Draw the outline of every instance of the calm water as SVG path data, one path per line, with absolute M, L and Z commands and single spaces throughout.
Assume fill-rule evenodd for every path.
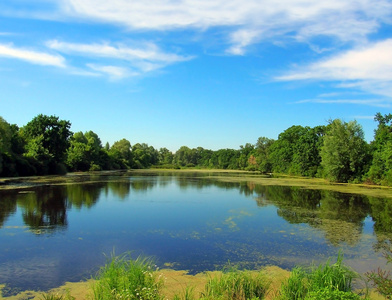
M 114 250 L 117 255 L 130 250 L 135 257 L 140 254 L 155 257 L 159 267 L 167 266 L 177 269 L 187 269 L 192 273 L 220 268 L 229 261 L 251 269 L 266 265 L 277 265 L 288 269 L 296 265 L 323 262 L 329 257 L 336 256 L 339 250 L 344 250 L 345 262 L 361 273 L 385 265 L 382 253 L 390 245 L 392 228 L 392 205 L 390 200 L 326 191 L 301 189 L 297 187 L 263 186 L 246 183 L 219 182 L 207 175 L 158 175 L 134 176 L 124 174 L 116 176 L 95 176 L 84 181 L 64 186 L 41 186 L 22 191 L 0 192 L 0 283 L 7 283 L 6 293 L 11 294 L 24 289 L 46 290 L 60 285 L 66 281 L 77 281 L 89 278 Z

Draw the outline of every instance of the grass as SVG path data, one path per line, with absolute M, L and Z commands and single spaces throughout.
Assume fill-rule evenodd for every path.
M 202 293 L 200 299 L 217 299 L 224 300 L 235 299 L 239 300 L 256 299 L 263 299 L 268 291 L 269 281 L 262 272 L 240 271 L 234 268 L 230 268 L 223 271 L 220 277 L 210 277 L 205 287 L 205 292 Z
M 208 278 L 203 290 L 197 294 L 193 286 L 187 286 L 180 294 L 176 294 L 170 299 L 177 300 L 257 300 L 265 299 L 268 295 L 268 299 L 287 300 L 351 300 L 368 299 L 366 295 L 361 296 L 353 292 L 353 281 L 358 278 L 357 274 L 343 264 L 343 255 L 339 254 L 335 263 L 329 260 L 324 264 L 308 268 L 298 267 L 293 269 L 288 279 L 283 282 L 277 294 L 271 293 L 271 280 L 263 270 L 259 271 L 238 270 L 237 268 L 229 267 L 220 272 L 212 272 L 207 274 Z M 162 291 L 164 284 L 151 259 L 139 257 L 134 261 L 128 253 L 121 256 L 112 256 L 105 266 L 101 268 L 96 277 L 92 286 L 92 293 L 88 299 L 98 300 L 127 299 L 135 299 L 158 300 L 169 299 L 168 297 L 164 298 Z M 69 295 L 64 296 L 51 294 L 46 294 L 41 300 L 62 300 L 75 299 Z
M 120 256 L 113 256 L 104 267 L 102 267 L 98 274 L 95 282 L 92 287 L 94 300 L 131 299 L 142 299 L 155 300 L 162 299 L 161 292 L 162 282 L 155 271 L 154 263 L 151 259 L 139 257 L 135 260 L 132 260 L 128 252 L 127 254 Z
M 358 275 L 353 271 L 343 264 L 343 255 L 339 253 L 336 263 L 332 264 L 329 259 L 324 265 L 314 266 L 309 270 L 299 267 L 294 268 L 288 280 L 282 284 L 280 295 L 280 299 L 291 300 L 308 299 L 361 299 L 360 296 L 352 292 L 352 284 L 354 279 L 358 278 Z

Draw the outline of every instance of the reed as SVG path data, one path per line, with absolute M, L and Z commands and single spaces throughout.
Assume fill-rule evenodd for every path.
M 299 267 L 294 268 L 288 280 L 282 284 L 280 292 L 280 299 L 291 300 L 295 300 L 304 299 L 308 300 L 315 299 L 361 299 L 360 296 L 352 292 L 352 286 L 353 280 L 360 277 L 355 272 L 343 264 L 343 255 L 339 253 L 336 263 L 331 264 L 330 258 L 326 263 L 316 267 L 314 266 L 307 270 L 303 268 Z
M 101 268 L 97 276 L 96 281 L 92 286 L 94 300 L 131 299 L 136 299 L 159 300 L 163 298 L 161 295 L 162 282 L 157 276 L 153 262 L 151 259 L 140 257 L 134 260 L 131 259 L 129 254 L 127 253 L 121 256 L 113 256 L 104 267 Z
M 201 299 L 215 299 L 226 300 L 233 299 L 237 300 L 260 299 L 264 298 L 268 290 L 270 282 L 262 272 L 241 271 L 236 269 L 227 269 L 229 270 L 224 270 L 220 276 L 210 277 L 205 287 L 205 291 L 201 295 Z

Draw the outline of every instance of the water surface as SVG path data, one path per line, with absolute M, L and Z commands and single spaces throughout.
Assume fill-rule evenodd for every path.
M 344 252 L 345 262 L 361 273 L 386 265 L 381 253 L 390 246 L 392 227 L 392 207 L 390 200 L 323 190 L 311 190 L 298 187 L 257 185 L 249 182 L 220 182 L 205 174 L 149 174 L 141 175 L 120 174 L 108 176 L 93 176 L 87 180 L 67 185 L 39 186 L 24 190 L 0 191 L 0 282 L 8 285 L 4 293 L 11 294 L 24 289 L 45 290 L 61 285 L 66 281 L 79 281 L 90 277 L 114 250 L 117 255 L 130 250 L 135 257 L 140 254 L 155 257 L 158 266 L 189 270 L 193 273 L 220 268 L 229 261 L 243 268 L 255 269 L 267 265 L 277 265 L 283 268 L 291 268 L 296 265 L 323 262 L 329 257 L 335 257 L 340 250 Z

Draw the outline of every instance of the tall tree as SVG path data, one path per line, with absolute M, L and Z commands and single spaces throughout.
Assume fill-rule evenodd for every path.
M 328 129 L 324 137 L 323 145 L 321 149 L 321 165 L 323 166 L 325 177 L 330 180 L 336 182 L 346 182 L 360 180 L 364 174 L 368 166 L 369 158 L 369 149 L 368 145 L 364 139 L 364 133 L 361 126 L 356 121 L 344 122 L 338 119 L 335 119 L 329 123 Z
M 64 162 L 66 151 L 69 146 L 69 139 L 73 133 L 70 130 L 71 124 L 69 121 L 61 120 L 56 116 L 48 116 L 41 114 L 34 118 L 24 126 L 22 131 L 27 143 L 27 149 L 32 156 L 41 154 L 49 156 L 55 163 L 59 163 Z
M 0 118 L 0 174 L 2 173 L 3 167 L 3 160 L 6 155 L 8 155 L 11 150 L 11 146 L 12 132 L 10 124 L 7 122 L 1 117 Z
M 368 173 L 368 177 L 371 181 L 375 183 L 380 184 L 392 185 L 392 114 L 384 115 L 384 116 L 377 112 L 374 119 L 378 122 L 378 126 L 375 132 L 374 140 L 371 144 L 372 156 L 372 161 L 370 169 Z
M 272 146 L 271 145 L 270 159 L 272 163 L 274 172 L 283 173 L 293 173 L 292 162 L 296 151 L 297 144 L 301 136 L 305 135 L 309 128 L 297 125 L 296 126 L 292 126 L 283 132 L 278 135 L 278 140 L 274 142 Z
M 275 141 L 275 140 L 267 138 L 268 137 L 259 137 L 257 141 L 255 146 L 256 152 L 256 161 L 259 167 L 259 170 L 264 173 L 268 173 L 272 172 L 272 164 L 270 160 L 270 150 L 272 145 Z
M 125 168 L 130 168 L 132 165 L 132 163 L 131 142 L 124 138 L 120 140 L 115 142 L 114 142 L 109 151 L 109 156 L 112 160 L 114 165 L 113 167 L 116 169 Z

